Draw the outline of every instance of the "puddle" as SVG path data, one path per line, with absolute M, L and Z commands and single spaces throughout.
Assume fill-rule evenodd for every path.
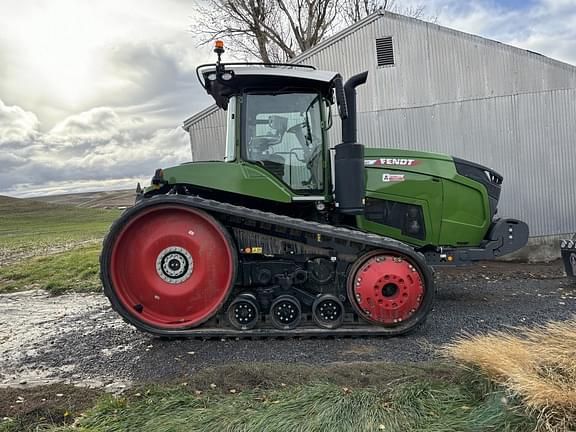
M 123 322 L 110 311 L 108 301 L 101 294 L 71 294 L 54 297 L 43 291 L 33 290 L 23 292 L 0 295 L 0 386 L 31 386 L 59 382 L 106 387 L 111 384 L 126 387 L 129 383 L 111 379 L 105 370 L 99 377 L 85 377 L 80 369 L 85 359 L 74 355 L 74 344 L 90 338 L 93 333 L 124 326 Z M 99 347 L 94 347 L 95 352 L 99 352 L 105 356 L 110 356 L 115 352 L 129 349 L 131 344 L 119 345 L 110 345 L 105 342 Z M 54 355 L 59 356 L 56 361 L 48 362 L 43 361 L 44 356 L 54 359 Z M 66 349 L 61 349 L 62 341 L 68 341 Z

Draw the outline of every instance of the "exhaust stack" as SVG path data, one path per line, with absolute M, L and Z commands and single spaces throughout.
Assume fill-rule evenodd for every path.
M 342 143 L 335 146 L 335 196 L 336 206 L 341 213 L 352 215 L 362 214 L 364 210 L 365 200 L 364 145 L 357 143 L 356 87 L 365 83 L 367 79 L 368 71 L 350 77 L 344 86 L 344 90 L 348 116 L 342 119 Z

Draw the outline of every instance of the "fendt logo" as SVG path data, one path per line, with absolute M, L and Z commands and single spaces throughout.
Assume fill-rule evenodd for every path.
M 400 158 L 382 158 L 378 159 L 369 159 L 365 160 L 365 166 L 415 166 L 421 163 L 420 160 Z

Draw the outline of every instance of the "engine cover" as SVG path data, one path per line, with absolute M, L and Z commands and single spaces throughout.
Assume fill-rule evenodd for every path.
M 359 226 L 366 230 L 398 239 L 417 246 L 477 247 L 486 240 L 495 215 L 502 182 L 502 177 L 491 169 L 472 163 L 441 154 L 393 149 L 367 149 L 365 151 L 365 159 L 367 208 L 365 214 L 359 217 Z

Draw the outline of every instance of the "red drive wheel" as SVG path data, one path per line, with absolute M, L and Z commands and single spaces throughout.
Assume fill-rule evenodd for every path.
M 135 213 L 128 213 L 125 221 L 110 234 L 103 247 L 108 259 L 104 262 L 103 281 L 112 302 L 123 316 L 138 327 L 148 330 L 160 329 L 175 330 L 197 326 L 213 316 L 226 299 L 234 282 L 236 267 L 236 257 L 230 240 L 224 228 L 212 217 L 203 211 L 172 203 L 144 207 Z
M 403 333 L 411 330 L 425 320 L 427 314 L 431 308 L 434 293 L 431 278 L 427 269 L 420 268 L 415 261 L 404 255 L 396 252 L 382 251 L 373 251 L 360 258 L 352 267 L 348 277 L 347 289 L 350 302 L 360 317 L 375 324 L 394 329 L 396 334 Z

